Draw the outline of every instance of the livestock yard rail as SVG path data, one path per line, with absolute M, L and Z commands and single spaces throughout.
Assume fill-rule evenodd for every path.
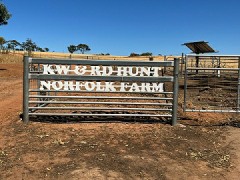
M 89 117 L 102 118 L 106 119 L 109 117 L 133 117 L 141 119 L 142 117 L 157 118 L 165 118 L 170 119 L 173 125 L 177 123 L 178 75 L 179 63 L 177 58 L 173 61 L 158 61 L 100 60 L 44 59 L 24 57 L 23 116 L 24 123 L 27 123 L 31 117 L 37 117 L 58 116 L 65 117 L 70 116 L 82 120 L 89 119 Z M 164 67 L 173 67 L 172 75 L 165 76 L 163 72 Z
M 184 110 L 188 112 L 231 112 L 240 113 L 240 55 L 186 55 L 185 61 L 184 94 Z

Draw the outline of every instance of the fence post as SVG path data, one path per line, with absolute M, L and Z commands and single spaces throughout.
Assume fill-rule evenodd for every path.
M 187 93 L 187 84 L 188 72 L 188 68 L 187 70 L 188 66 L 188 57 L 189 56 L 185 55 L 185 60 L 184 75 L 184 100 L 183 111 L 186 112 L 186 108 L 187 108 L 186 104 L 187 100 L 187 95 L 186 97 Z
M 240 56 L 238 59 L 238 90 L 237 94 L 238 92 L 237 96 L 238 100 L 237 98 L 237 112 L 240 113 Z
M 173 90 L 173 101 L 172 116 L 172 124 L 173 126 L 177 124 L 177 118 L 178 102 L 178 96 L 179 84 L 178 80 L 179 76 L 179 60 L 178 58 L 174 58 L 174 73 L 173 77 L 174 75 Z
M 167 58 L 165 54 L 164 57 L 164 62 L 167 61 Z M 164 66 L 164 72 L 163 72 L 165 75 L 166 71 L 166 66 Z
M 180 73 L 182 77 L 183 75 L 183 68 L 185 60 L 184 59 L 184 53 L 182 53 L 181 62 L 181 70 Z
M 24 60 L 23 67 L 23 121 L 24 123 L 28 123 L 29 119 L 29 103 L 28 105 L 29 101 L 29 77 L 28 79 L 29 71 L 29 58 L 28 56 L 24 56 L 23 62 Z

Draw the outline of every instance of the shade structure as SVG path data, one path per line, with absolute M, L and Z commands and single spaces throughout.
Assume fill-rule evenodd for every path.
M 191 51 L 192 49 L 192 52 L 196 54 L 207 53 L 212 53 L 216 52 L 213 48 L 208 45 L 208 42 L 203 41 L 200 41 L 196 42 L 192 42 L 184 43 L 183 45 L 187 46 Z

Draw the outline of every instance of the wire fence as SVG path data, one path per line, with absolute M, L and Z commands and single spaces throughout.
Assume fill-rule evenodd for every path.
M 185 62 L 184 85 L 184 111 L 210 112 L 240 112 L 240 56 L 230 56 L 212 55 L 214 56 L 206 55 L 199 56 L 197 55 L 186 55 Z

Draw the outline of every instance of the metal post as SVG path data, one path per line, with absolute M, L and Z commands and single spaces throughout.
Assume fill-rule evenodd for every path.
M 222 68 L 221 67 L 221 57 L 219 57 L 218 60 L 218 64 L 217 68 Z M 221 75 L 221 71 L 218 69 L 217 72 L 217 77 L 219 77 L 219 79 Z
M 183 75 L 183 71 L 184 61 L 185 63 L 184 58 L 184 53 L 182 53 L 181 66 L 181 76 Z
M 164 62 L 167 61 L 167 58 L 165 54 L 164 57 Z M 166 71 L 166 66 L 164 66 L 164 72 L 163 72 L 165 75 Z
M 240 58 L 239 56 L 238 63 L 238 87 L 237 102 L 237 112 L 240 113 Z
M 172 117 L 172 125 L 176 125 L 177 123 L 177 118 L 178 102 L 178 96 L 179 84 L 178 80 L 179 76 L 179 60 L 178 58 L 174 58 L 174 75 L 173 90 L 173 102 Z
M 37 89 L 40 89 L 40 80 L 38 78 L 37 83 Z M 37 71 L 38 69 L 38 74 L 41 74 L 39 73 L 40 71 L 40 64 L 38 64 L 38 68 Z M 40 91 L 38 91 L 37 93 L 38 97 L 40 94 Z M 42 99 L 38 98 L 38 101 L 42 101 L 40 100 Z M 38 106 L 40 106 L 39 102 L 37 105 Z
M 185 67 L 184 72 L 185 70 L 184 75 L 184 103 L 183 110 L 186 111 L 186 107 L 187 95 L 187 81 L 188 71 L 187 67 L 188 63 L 188 56 L 185 56 Z
M 196 68 L 200 67 L 199 66 L 199 57 L 197 53 L 196 60 Z M 198 70 L 196 70 L 196 74 L 198 74 Z
M 29 119 L 29 103 L 28 105 L 29 99 L 29 81 L 28 77 L 29 73 L 29 58 L 28 56 L 24 56 L 23 71 L 23 119 L 24 123 L 28 123 Z

